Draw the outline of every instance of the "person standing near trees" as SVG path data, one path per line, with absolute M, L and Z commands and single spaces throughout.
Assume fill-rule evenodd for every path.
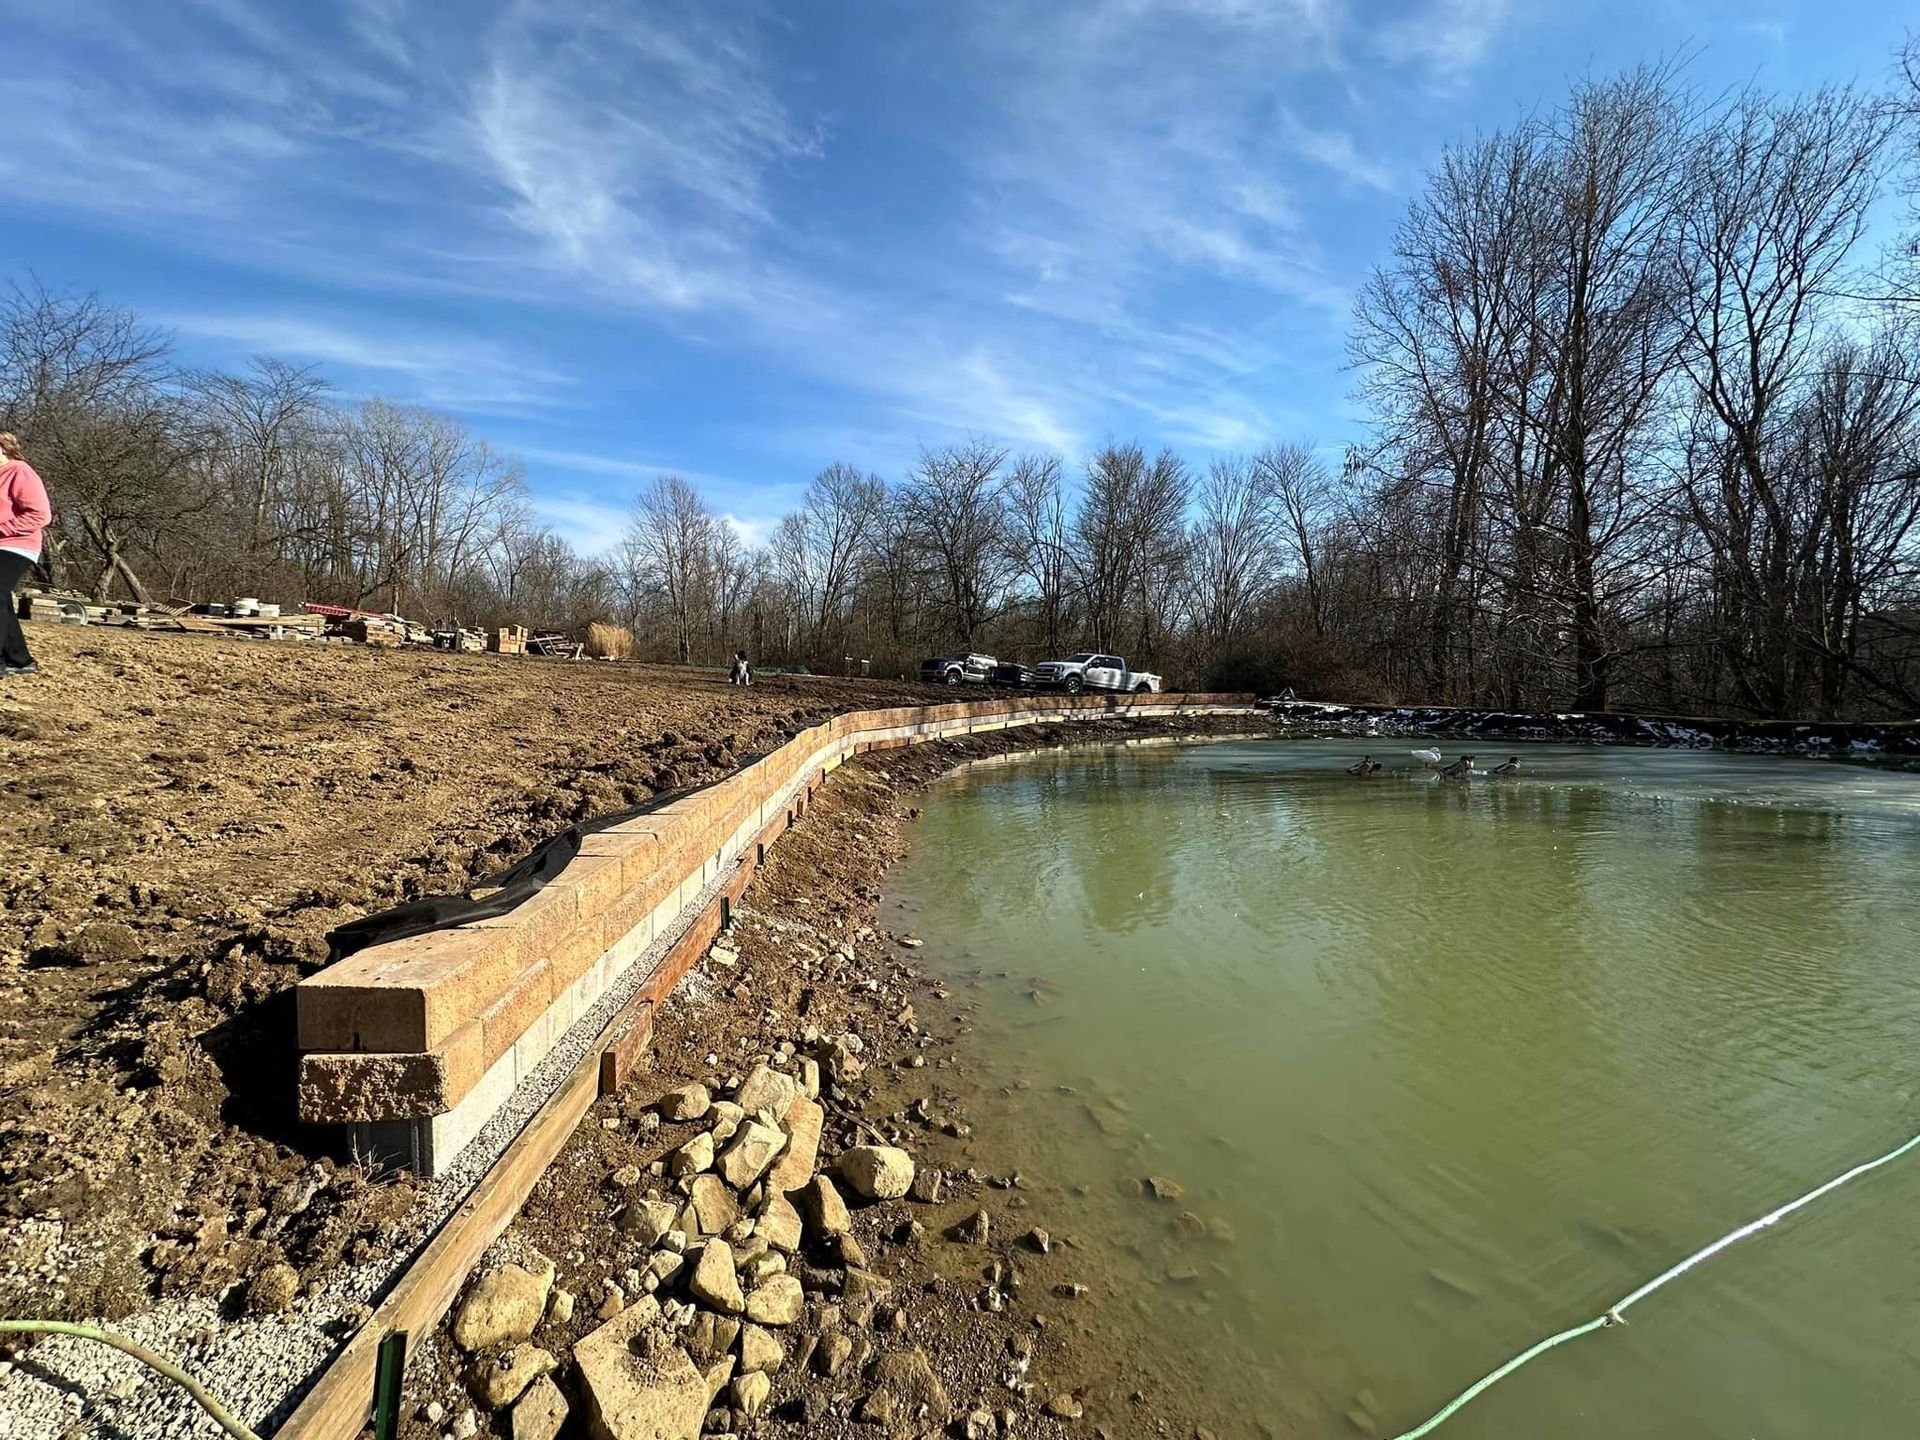
M 8 592 L 4 615 L 0 617 L 0 675 L 35 674 L 39 668 L 27 648 L 12 593 L 17 585 L 40 561 L 45 529 L 51 519 L 51 510 L 44 484 L 27 461 L 17 435 L 0 431 L 0 588 Z

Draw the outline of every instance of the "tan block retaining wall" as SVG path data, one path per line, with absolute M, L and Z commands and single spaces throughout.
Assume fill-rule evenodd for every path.
M 425 1174 L 441 1175 L 565 1036 L 603 999 L 641 978 L 633 1000 L 664 1000 L 723 922 L 723 910 L 827 774 L 858 752 L 1042 723 L 1105 717 L 1257 713 L 1249 695 L 1204 694 L 1119 696 L 1024 695 L 995 700 L 852 712 L 814 727 L 724 780 L 640 818 L 585 837 L 579 854 L 556 879 L 510 914 L 363 949 L 298 986 L 299 1115 L 310 1123 L 352 1125 L 364 1147 L 404 1159 Z

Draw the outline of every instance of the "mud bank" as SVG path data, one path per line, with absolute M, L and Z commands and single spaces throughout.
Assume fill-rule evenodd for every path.
M 1540 713 L 1468 708 L 1353 705 L 1311 701 L 1280 701 L 1272 706 L 1277 718 L 1327 734 L 1478 737 L 1727 749 L 1741 751 L 1887 758 L 1920 757 L 1920 722 L 1864 723 L 1780 721 L 1595 713 Z
M 484 1264 L 552 1265 L 561 1304 L 548 1310 L 528 1341 L 559 1364 L 553 1378 L 577 1422 L 592 1401 L 572 1356 L 577 1345 L 642 1296 L 660 1242 L 623 1218 L 649 1205 L 677 1207 L 692 1228 L 692 1177 L 671 1176 L 672 1156 L 714 1122 L 710 1115 L 681 1121 L 661 1097 L 696 1083 L 721 1100 L 762 1065 L 796 1074 L 810 1060 L 822 1066 L 819 1174 L 834 1176 L 836 1156 L 856 1145 L 892 1144 L 912 1155 L 917 1184 L 905 1198 L 865 1202 L 844 1180 L 833 1180 L 850 1211 L 844 1238 L 808 1220 L 804 1241 L 785 1263 L 806 1293 L 805 1316 L 775 1334 L 779 1365 L 749 1416 L 723 1387 L 705 1421 L 710 1432 L 781 1436 L 950 1433 L 1039 1435 L 1080 1433 L 1260 1435 L 1259 1417 L 1209 1415 L 1206 1399 L 1132 1369 L 1110 1322 L 1125 1307 L 1138 1322 L 1141 1296 L 1112 1293 L 1076 1236 L 1049 1233 L 1044 1216 L 1073 1178 L 1014 1173 L 995 1137 L 1017 1120 L 1018 1096 L 982 1094 L 967 1049 L 970 1002 L 923 974 L 913 961 L 918 939 L 877 926 L 882 876 L 910 843 L 916 791 L 959 765 L 1060 745 L 1272 732 L 1266 719 L 1186 718 L 1164 722 L 1095 722 L 979 736 L 861 757 L 843 766 L 767 859 L 725 933 L 658 1014 L 647 1066 L 620 1093 L 597 1102 Z M 489 1414 L 474 1385 L 503 1358 L 461 1348 L 445 1323 L 415 1351 L 404 1426 L 413 1440 L 458 1436 L 470 1425 L 515 1434 L 508 1408 Z M 948 1410 L 874 1419 L 886 1373 L 924 1356 Z M 746 1358 L 715 1351 L 704 1304 L 678 1334 L 700 1367 Z M 683 1273 L 647 1291 L 670 1310 L 687 1298 Z M 734 1216 L 709 1179 L 705 1201 Z M 685 1238 L 689 1255 L 706 1242 L 697 1232 Z M 1164 1205 L 1143 1187 L 1136 1204 Z

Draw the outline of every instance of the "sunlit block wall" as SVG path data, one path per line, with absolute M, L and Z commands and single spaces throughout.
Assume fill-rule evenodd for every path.
M 814 787 L 851 755 L 865 751 L 1008 728 L 1083 719 L 1256 713 L 1252 695 L 1022 695 L 994 700 L 852 712 L 814 727 L 724 780 L 642 817 L 585 837 L 580 853 L 555 880 L 509 914 L 367 948 L 303 982 L 297 989 L 298 1107 L 308 1123 L 353 1126 L 361 1149 L 401 1161 L 426 1175 L 442 1175 L 559 1044 L 597 1035 L 612 1009 L 633 1001 L 665 999 L 698 952 L 683 939 L 704 916 L 715 927 L 723 898 L 799 815 Z

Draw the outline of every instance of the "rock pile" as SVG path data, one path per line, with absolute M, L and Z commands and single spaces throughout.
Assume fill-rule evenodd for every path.
M 878 1337 L 904 1329 L 904 1313 L 888 1304 L 891 1288 L 853 1237 L 849 1203 L 891 1205 L 916 1192 L 914 1159 L 897 1145 L 852 1145 L 823 1167 L 820 1152 L 827 1124 L 819 1089 L 856 1070 L 854 1051 L 843 1041 L 822 1042 L 819 1062 L 757 1064 L 718 1098 L 700 1083 L 669 1090 L 656 1104 L 664 1148 L 650 1165 L 629 1167 L 611 1177 L 620 1198 L 612 1228 L 634 1260 L 595 1300 L 600 1324 L 572 1346 L 569 1365 L 531 1341 L 556 1306 L 551 1265 L 503 1264 L 475 1280 L 450 1327 L 454 1342 L 467 1353 L 466 1388 L 484 1412 L 509 1414 L 513 1440 L 552 1440 L 576 1407 L 594 1440 L 687 1440 L 745 1430 L 773 1403 L 776 1375 L 864 1379 L 842 1409 L 891 1433 L 917 1434 L 947 1425 L 952 1408 L 924 1353 L 916 1348 L 885 1348 Z M 792 1419 L 812 1425 L 828 1403 L 817 1387 L 790 1386 Z M 892 1228 L 914 1226 L 897 1212 Z

